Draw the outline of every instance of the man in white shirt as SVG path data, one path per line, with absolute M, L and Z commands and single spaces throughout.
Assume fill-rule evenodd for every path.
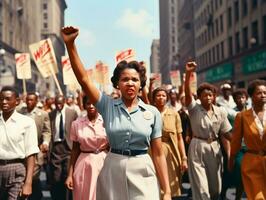
M 16 200 L 20 196 L 23 198 L 27 198 L 32 192 L 32 179 L 34 168 L 35 160 L 35 156 L 39 151 L 37 137 L 37 133 L 36 126 L 34 120 L 29 117 L 23 115 L 16 112 L 16 107 L 19 103 L 18 93 L 16 91 L 13 87 L 5 86 L 7 87 L 3 87 L 0 93 L 0 108 L 2 111 L 0 118 L 0 199 Z

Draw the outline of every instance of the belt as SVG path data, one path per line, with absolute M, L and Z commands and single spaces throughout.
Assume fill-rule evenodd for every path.
M 24 161 L 24 159 L 18 159 L 4 160 L 0 159 L 0 165 L 14 164 L 19 163 L 23 163 Z
M 249 153 L 262 156 L 266 156 L 266 151 L 265 150 L 261 150 L 257 151 L 258 150 L 251 150 L 249 149 L 245 151 L 248 153 Z
M 211 143 L 218 140 L 218 138 L 214 138 L 210 137 L 208 138 L 204 138 L 197 136 L 193 136 L 193 138 L 195 138 L 206 141 L 209 145 Z
M 147 150 L 137 150 L 123 149 L 124 150 L 120 149 L 113 149 L 112 147 L 111 152 L 113 153 L 123 155 L 131 156 L 135 156 L 145 154 L 147 153 Z
M 82 153 L 90 153 L 97 154 L 103 151 L 106 151 L 108 149 L 95 149 L 97 150 L 89 151 L 85 151 L 81 150 Z

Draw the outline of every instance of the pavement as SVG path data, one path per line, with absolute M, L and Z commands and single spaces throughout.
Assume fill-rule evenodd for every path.
M 51 196 L 50 192 L 46 186 L 46 176 L 44 172 L 41 172 L 40 178 L 44 189 L 42 192 L 43 193 L 43 197 L 42 200 L 51 200 Z M 183 188 L 183 192 L 182 196 L 177 200 L 191 200 L 192 198 L 187 197 L 189 189 L 190 189 L 190 185 L 188 183 L 184 183 L 182 184 Z M 226 195 L 227 200 L 234 200 L 235 198 L 235 189 L 228 189 Z M 240 200 L 248 200 L 246 199 L 248 198 L 244 197 Z

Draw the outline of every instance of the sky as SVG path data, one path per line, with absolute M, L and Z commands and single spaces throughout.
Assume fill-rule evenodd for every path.
M 140 61 L 143 60 L 149 65 L 150 50 L 153 39 L 159 39 L 159 7 L 157 0 L 66 0 L 67 6 L 65 13 L 65 26 L 71 25 L 79 28 L 79 35 L 76 43 L 79 54 L 83 63 L 86 68 L 92 68 L 99 59 L 110 66 L 110 71 L 113 71 L 115 64 L 115 53 L 128 48 L 133 48 L 136 52 L 136 59 Z

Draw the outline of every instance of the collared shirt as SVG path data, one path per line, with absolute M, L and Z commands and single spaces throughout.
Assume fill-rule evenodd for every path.
M 55 128 L 56 132 L 55 130 L 54 141 L 56 142 L 61 141 L 59 132 L 60 128 L 60 118 L 62 114 L 63 122 L 63 127 L 65 127 L 65 104 L 63 108 L 61 111 L 61 112 L 57 110 L 56 115 L 55 124 Z
M 109 141 L 111 148 L 120 149 L 143 150 L 147 150 L 150 145 L 150 140 L 156 138 L 161 137 L 161 132 L 162 126 L 161 117 L 159 111 L 155 107 L 146 104 L 138 98 L 138 104 L 136 108 L 129 113 L 125 105 L 121 99 L 113 99 L 105 94 L 101 93 L 100 98 L 96 105 L 96 107 L 103 117 L 106 131 Z
M 266 106 L 264 106 L 264 110 L 263 121 L 261 122 L 253 107 L 252 106 L 253 115 L 255 119 L 255 122 L 259 131 L 260 137 L 262 139 L 264 132 L 264 128 L 266 125 L 266 113 L 265 109 L 266 111 Z
M 15 111 L 6 122 L 1 114 L 0 119 L 0 159 L 8 160 L 13 159 L 21 158 L 22 159 L 31 155 L 39 152 L 37 135 L 37 131 L 35 121 L 29 117 L 21 114 Z
M 193 134 L 194 135 L 198 137 L 205 138 L 214 137 L 218 138 L 219 134 L 223 134 L 229 132 L 232 128 L 227 118 L 227 113 L 219 107 L 213 105 L 213 113 L 212 117 L 208 116 L 207 112 L 202 106 L 202 105 L 196 103 L 194 99 L 192 97 L 192 101 L 190 105 L 188 106 L 189 116 L 191 122 L 191 126 Z
M 100 114 L 98 114 L 98 115 L 94 123 L 93 123 L 89 120 L 87 116 L 85 117 L 81 117 L 76 120 L 72 123 L 70 137 L 70 139 L 80 144 L 80 150 L 83 151 L 95 151 L 99 150 L 104 149 L 108 146 L 108 143 L 103 120 Z

